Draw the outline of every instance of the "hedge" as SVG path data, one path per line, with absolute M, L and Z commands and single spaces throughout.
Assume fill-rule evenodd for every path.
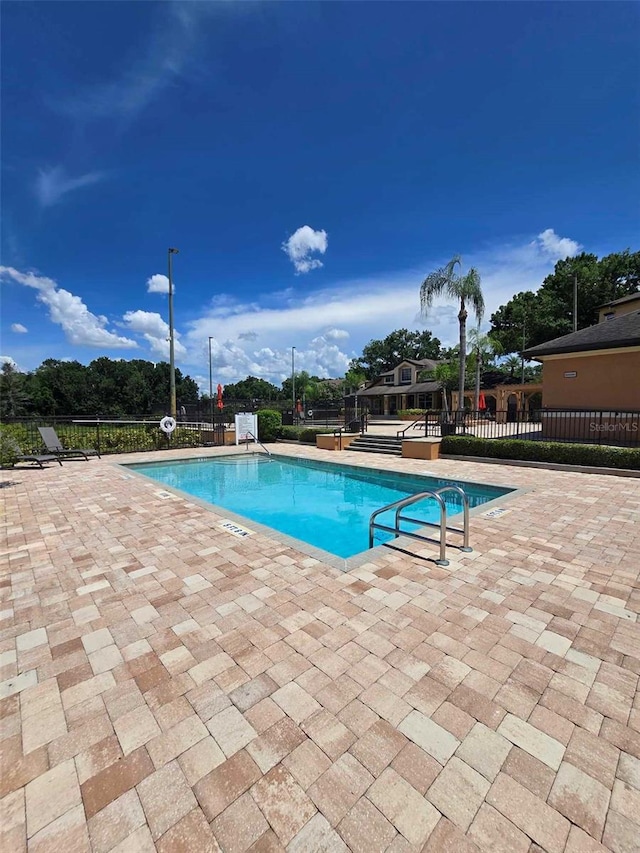
M 301 431 L 299 439 L 300 443 L 316 444 L 316 436 L 320 434 L 333 434 L 334 429 L 328 428 L 306 428 Z
M 304 431 L 304 427 L 288 425 L 283 425 L 280 432 L 280 438 L 290 441 L 299 441 L 301 433 Z
M 266 409 L 257 410 L 258 428 L 258 436 L 261 441 L 266 442 L 272 442 L 281 436 L 282 422 L 282 414 L 278 411 Z
M 440 450 L 443 455 L 473 456 L 511 460 L 520 460 L 600 467 L 640 470 L 640 448 L 625 448 L 612 446 L 506 439 L 485 439 L 467 436 L 445 436 L 442 440 Z
M 418 409 L 414 408 L 412 409 L 402 409 L 397 411 L 397 417 L 418 417 L 425 414 L 425 409 Z

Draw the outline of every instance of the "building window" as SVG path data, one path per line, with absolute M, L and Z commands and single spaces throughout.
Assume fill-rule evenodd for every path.
M 401 368 L 400 373 L 400 384 L 411 384 L 411 368 Z
M 615 316 L 615 312 L 613 311 L 611 311 L 604 314 L 604 318 L 607 320 L 610 320 L 614 318 Z
M 427 394 L 421 394 L 417 395 L 417 408 L 425 410 L 432 409 L 433 407 L 432 394 L 431 393 Z
M 384 384 L 387 384 L 392 385 L 393 383 L 393 376 L 385 376 L 384 379 Z

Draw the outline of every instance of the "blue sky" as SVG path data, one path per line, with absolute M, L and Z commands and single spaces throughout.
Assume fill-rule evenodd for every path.
M 623 2 L 368 3 L 23 2 L 3 8 L 2 355 L 28 371 L 49 357 L 89 361 L 99 356 L 158 360 L 167 356 L 166 248 L 179 247 L 174 266 L 177 365 L 208 387 L 208 336 L 213 336 L 214 382 L 232 382 L 251 373 L 278 383 L 290 373 L 291 346 L 296 346 L 296 368 L 338 377 L 367 341 L 401 327 L 429 327 L 446 345 L 456 342 L 455 307 L 438 303 L 425 325 L 419 318 L 419 285 L 425 275 L 457 253 L 481 272 L 489 314 L 518 290 L 538 287 L 557 259 L 584 249 L 599 255 L 637 245 L 639 216 L 640 6 Z

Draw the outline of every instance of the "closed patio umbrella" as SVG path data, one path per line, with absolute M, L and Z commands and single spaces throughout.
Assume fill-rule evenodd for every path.
M 483 392 L 480 392 L 478 400 L 478 407 L 481 411 L 487 408 L 485 397 Z
M 223 389 L 221 384 L 217 384 L 217 408 L 222 409 L 224 405 L 223 402 Z

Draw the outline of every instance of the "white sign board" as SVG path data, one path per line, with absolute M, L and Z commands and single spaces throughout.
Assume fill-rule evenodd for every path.
M 235 418 L 236 446 L 241 441 L 253 440 L 257 442 L 258 436 L 257 415 L 252 413 L 236 413 Z

